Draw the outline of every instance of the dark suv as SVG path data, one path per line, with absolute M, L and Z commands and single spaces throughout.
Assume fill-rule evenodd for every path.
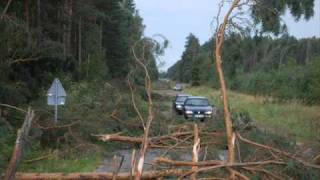
M 184 116 L 186 119 L 191 118 L 199 119 L 202 121 L 206 119 L 207 118 L 211 118 L 213 113 L 213 106 L 211 106 L 207 98 L 203 97 L 192 96 L 187 98 L 184 103 L 183 110 Z
M 173 102 L 173 108 L 178 114 L 182 115 L 183 113 L 183 107 L 185 100 L 190 96 L 186 94 L 180 94 L 176 96 Z

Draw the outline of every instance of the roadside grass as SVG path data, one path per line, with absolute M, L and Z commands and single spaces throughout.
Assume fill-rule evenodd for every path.
M 308 140 L 312 141 L 319 138 L 320 130 L 320 106 L 307 106 L 293 101 L 284 103 L 275 102 L 270 98 L 265 97 L 248 95 L 231 91 L 228 91 L 229 98 L 231 111 L 240 112 L 247 111 L 250 115 L 260 126 L 278 134 L 289 136 L 297 139 L 298 140 Z M 219 90 L 203 86 L 199 87 L 190 87 L 185 90 L 188 94 L 205 96 L 210 99 L 215 106 L 222 107 L 222 101 L 220 97 L 220 92 Z
M 66 173 L 77 172 L 94 172 L 97 168 L 101 162 L 102 158 L 102 154 L 99 152 L 95 153 L 81 154 L 74 154 L 69 156 L 65 158 L 61 158 L 56 156 L 53 156 L 47 159 L 42 161 L 38 161 L 30 163 L 22 162 L 22 163 L 19 169 L 20 172 L 45 172 L 49 173 L 58 172 Z

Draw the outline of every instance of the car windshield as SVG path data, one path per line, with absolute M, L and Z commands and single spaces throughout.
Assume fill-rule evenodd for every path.
M 209 106 L 209 103 L 207 99 L 190 99 L 186 101 L 185 105 L 190 106 Z
M 187 98 L 187 96 L 178 96 L 176 99 L 177 102 L 184 102 Z

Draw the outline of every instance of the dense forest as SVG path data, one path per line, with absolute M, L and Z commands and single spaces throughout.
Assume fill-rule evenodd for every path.
M 66 129 L 47 130 L 42 127 L 53 126 L 52 116 L 53 108 L 46 105 L 46 97 L 47 91 L 55 76 L 60 79 L 67 93 L 67 106 L 59 111 L 59 123 L 64 124 L 72 123 L 77 120 L 82 121 L 74 134 L 85 141 L 90 140 L 90 133 L 101 131 L 110 131 L 125 128 L 125 126 L 115 123 L 111 123 L 107 126 L 101 119 L 114 122 L 114 118 L 135 118 L 134 111 L 130 104 L 129 88 L 127 84 L 127 77 L 130 73 L 130 80 L 137 85 L 143 85 L 143 71 L 136 63 L 132 52 L 134 48 L 139 59 L 143 51 L 144 61 L 148 68 L 152 79 L 158 79 L 156 56 L 162 52 L 161 46 L 149 38 L 144 37 L 144 29 L 143 20 L 135 6 L 133 0 L 122 1 L 118 0 L 94 0 L 90 1 L 78 0 L 59 0 L 55 1 L 43 0 L 32 1 L 26 0 L 22 1 L 0 1 L 0 8 L 1 15 L 0 24 L 0 104 L 0 169 L 0 173 L 5 164 L 9 161 L 16 135 L 16 130 L 21 127 L 25 114 L 2 105 L 8 105 L 25 109 L 30 106 L 37 110 L 37 116 L 40 120 L 36 122 L 35 135 L 31 140 L 33 150 L 37 151 L 58 146 L 60 139 L 64 139 L 64 145 L 58 147 L 63 149 L 77 144 L 77 140 L 71 137 Z M 113 111 L 115 103 L 125 111 L 112 118 L 109 114 Z M 140 106 L 144 106 L 144 93 L 138 89 L 137 98 Z M 119 95 L 123 101 L 119 102 Z M 139 126 L 135 129 L 141 130 Z
M 141 39 L 143 35 L 144 27 L 142 20 L 132 0 L 128 1 L 101 0 L 87 1 L 64 0 L 54 1 L 39 0 L 35 1 L 23 0 L 25 1 L 2 1 L 0 5 L 1 13 L 8 4 L 7 12 L 1 16 L 0 35 L 1 44 L 0 51 L 0 69 L 1 73 L 0 86 L 0 102 L 4 103 L 19 104 L 30 102 L 33 98 L 37 96 L 41 88 L 47 87 L 54 77 L 59 77 L 73 81 L 78 81 L 87 80 L 94 81 L 125 77 L 134 63 L 131 48 L 135 42 Z M 154 71 L 153 75 L 157 78 L 156 62 L 150 63 L 150 69 Z
M 312 104 L 320 102 L 320 39 L 316 38 L 298 39 L 289 35 L 285 35 L 275 38 L 270 36 L 256 35 L 252 36 L 234 33 L 230 33 L 227 37 L 223 51 L 223 66 L 229 89 L 250 93 L 256 95 L 263 95 L 272 96 L 281 100 L 296 99 Z M 219 85 L 214 66 L 214 59 L 213 50 L 214 40 L 209 40 L 200 47 L 198 39 L 194 35 L 190 34 L 187 38 L 186 48 L 180 60 L 168 70 L 168 76 L 175 80 L 188 83 L 192 82 L 194 85 L 203 84 L 208 84 L 217 88 Z

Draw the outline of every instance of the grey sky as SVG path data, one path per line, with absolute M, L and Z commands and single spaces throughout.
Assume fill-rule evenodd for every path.
M 179 60 L 184 49 L 186 38 L 190 32 L 194 34 L 199 38 L 201 44 L 208 40 L 212 35 L 212 28 L 210 24 L 213 18 L 217 13 L 219 0 L 136 0 L 136 6 L 144 20 L 144 24 L 146 25 L 145 36 L 151 36 L 155 34 L 162 34 L 170 41 L 170 45 L 162 59 L 166 64 L 160 69 L 165 70 Z M 289 29 L 290 34 L 299 38 L 316 36 L 320 38 L 320 0 L 315 0 L 316 4 L 315 11 L 316 12 L 314 17 L 308 21 L 304 21 L 304 20 L 297 22 L 287 13 L 283 18 Z

